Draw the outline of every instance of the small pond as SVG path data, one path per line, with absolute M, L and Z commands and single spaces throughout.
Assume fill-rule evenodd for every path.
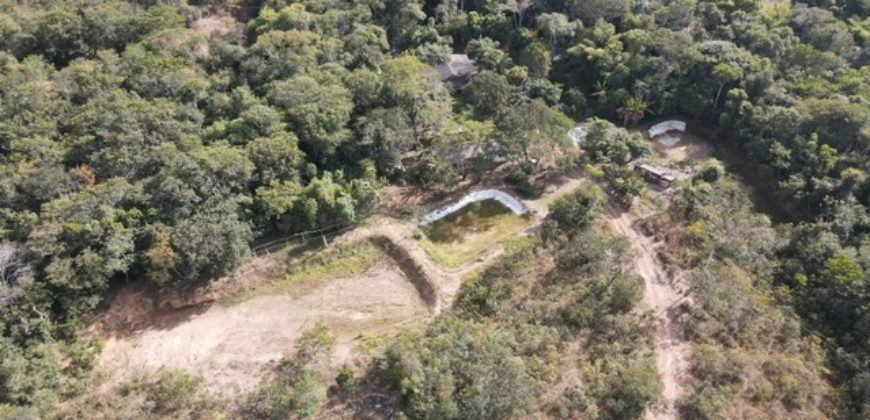
M 495 245 L 515 238 L 530 226 L 530 221 L 512 210 L 496 199 L 486 199 L 473 202 L 450 214 L 421 228 L 420 244 L 435 261 L 444 266 L 451 268 L 458 268 L 491 251 Z

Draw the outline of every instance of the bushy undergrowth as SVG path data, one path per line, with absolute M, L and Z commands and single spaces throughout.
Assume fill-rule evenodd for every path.
M 682 411 L 686 417 L 696 419 L 721 418 L 818 418 L 833 415 L 833 396 L 826 380 L 825 354 L 818 339 L 805 332 L 801 319 L 788 309 L 789 297 L 773 283 L 777 262 L 775 252 L 781 240 L 768 219 L 754 212 L 746 194 L 731 177 L 712 177 L 713 183 L 700 178 L 684 189 L 666 212 L 647 223 L 665 243 L 665 255 L 674 265 L 686 270 L 692 299 L 690 313 L 684 324 L 687 336 L 693 343 L 690 391 L 683 402 Z
M 636 308 L 642 296 L 642 281 L 630 272 L 626 242 L 590 228 L 590 222 L 597 215 L 596 197 L 582 190 L 553 204 L 553 215 L 566 218 L 562 222 L 548 221 L 549 240 L 530 247 L 520 247 L 475 277 L 463 287 L 452 311 L 442 316 L 423 333 L 403 335 L 388 349 L 380 362 L 380 375 L 397 392 L 401 411 L 411 418 L 519 418 L 543 412 L 559 417 L 616 419 L 637 418 L 660 397 L 661 385 L 651 354 L 651 329 L 646 317 Z M 568 223 L 573 217 L 585 223 Z M 568 210 L 580 212 L 568 218 Z

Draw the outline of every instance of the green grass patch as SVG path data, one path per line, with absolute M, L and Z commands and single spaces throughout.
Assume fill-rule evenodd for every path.
M 360 241 L 320 255 L 315 255 L 304 260 L 297 264 L 291 263 L 291 267 L 285 278 L 286 282 L 317 280 L 326 277 L 340 277 L 358 274 L 366 271 L 386 256 L 381 250 L 367 241 Z
M 368 356 L 374 356 L 386 347 L 390 340 L 390 335 L 381 333 L 379 334 L 364 335 L 359 346 L 360 352 Z
M 333 249 L 295 259 L 292 254 L 285 254 L 289 260 L 286 264 L 288 268 L 286 274 L 270 283 L 254 290 L 237 293 L 220 300 L 220 304 L 227 306 L 238 304 L 258 295 L 284 293 L 294 296 L 300 296 L 310 291 L 321 282 L 326 280 L 352 276 L 363 273 L 383 261 L 389 261 L 389 256 L 368 241 L 364 240 Z
M 288 263 L 289 269 L 285 277 L 273 284 L 273 291 L 281 291 L 295 294 L 306 291 L 311 287 L 324 280 L 353 276 L 363 273 L 389 257 L 378 248 L 369 242 L 364 240 L 343 246 L 327 252 L 313 255 L 301 260 Z
M 434 223 L 422 230 L 422 234 L 418 240 L 422 248 L 437 262 L 445 267 L 456 268 L 468 263 L 481 256 L 494 246 L 515 239 L 518 234 L 529 227 L 531 223 L 527 218 L 516 215 L 495 200 L 485 200 L 468 206 L 456 213 Z

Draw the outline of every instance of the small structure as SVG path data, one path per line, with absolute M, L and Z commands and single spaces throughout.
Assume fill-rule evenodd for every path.
M 464 54 L 451 54 L 445 62 L 435 67 L 441 76 L 443 82 L 451 85 L 455 88 L 460 88 L 467 84 L 477 72 L 474 61 Z
M 641 175 L 648 181 L 665 188 L 672 186 L 676 179 L 675 177 L 669 174 L 664 170 L 647 164 L 639 163 L 634 165 L 634 170 Z

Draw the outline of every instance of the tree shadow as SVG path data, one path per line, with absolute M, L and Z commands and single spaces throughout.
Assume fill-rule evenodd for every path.
M 133 284 L 118 288 L 106 297 L 103 308 L 94 314 L 88 321 L 87 331 L 100 335 L 105 338 L 128 338 L 150 330 L 169 330 L 206 311 L 212 306 L 213 302 L 206 302 L 181 308 L 174 308 L 167 306 L 161 297 L 163 293 L 160 288 L 152 284 L 143 282 Z

